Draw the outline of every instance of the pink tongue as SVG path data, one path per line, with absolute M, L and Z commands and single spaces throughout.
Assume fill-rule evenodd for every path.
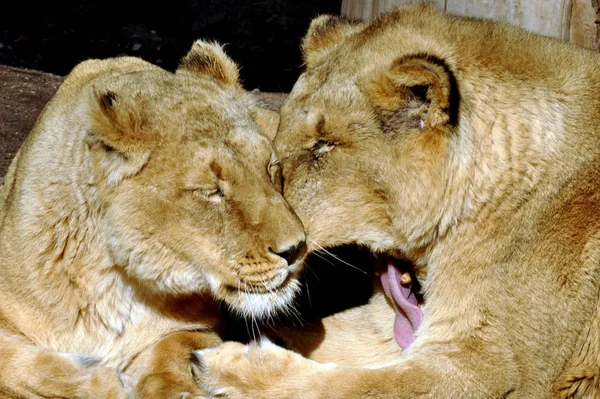
M 394 324 L 394 335 L 397 343 L 404 349 L 408 348 L 414 340 L 415 331 L 421 325 L 423 317 L 416 298 L 410 287 L 403 287 L 400 283 L 401 274 L 388 257 L 387 262 L 387 271 L 381 275 L 381 280 L 384 291 L 393 303 L 396 314 Z

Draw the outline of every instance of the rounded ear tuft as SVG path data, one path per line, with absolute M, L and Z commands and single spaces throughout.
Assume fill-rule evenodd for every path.
M 98 90 L 92 86 L 90 93 L 88 103 L 90 129 L 88 141 L 100 141 L 107 147 L 125 154 L 146 151 L 157 139 L 157 135 L 148 128 L 148 122 L 141 108 L 127 101 L 129 97 L 123 97 L 111 90 L 102 89 Z
M 426 126 L 434 127 L 446 124 L 456 125 L 458 114 L 459 92 L 453 72 L 445 61 L 437 57 L 426 54 L 417 54 L 401 57 L 394 61 L 391 66 L 376 73 L 362 82 L 361 89 L 371 101 L 375 105 L 389 115 L 390 113 L 397 116 L 401 114 L 405 115 L 405 123 L 410 126 L 413 118 L 413 124 L 420 125 L 422 120 Z
M 236 86 L 240 87 L 239 78 L 239 70 L 237 65 L 224 51 L 221 45 L 201 40 L 197 40 L 184 58 L 181 61 L 177 72 L 188 72 L 202 76 L 212 78 L 224 85 Z
M 359 31 L 366 25 L 359 21 L 352 20 L 330 15 L 321 15 L 312 20 L 308 30 L 302 42 L 302 49 L 305 63 L 309 68 L 319 62 L 334 46 L 342 41 L 346 36 Z
M 117 184 L 125 178 L 134 175 L 145 165 L 149 158 L 150 150 L 157 137 L 152 131 L 148 129 L 148 124 L 140 109 L 127 101 L 128 97 L 123 98 L 113 91 L 105 89 L 98 90 L 92 86 L 88 101 L 90 126 L 86 141 L 93 151 L 98 151 L 101 155 L 101 166 L 104 170 L 108 180 L 111 185 Z
M 118 98 L 116 94 L 110 90 L 103 93 L 97 95 L 99 104 L 105 111 L 108 110 L 113 107 Z

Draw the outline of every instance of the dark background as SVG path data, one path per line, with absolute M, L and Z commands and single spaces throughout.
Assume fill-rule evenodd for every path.
M 171 70 L 177 66 L 178 61 L 189 49 L 196 38 L 215 40 L 226 45 L 226 51 L 241 67 L 241 77 L 246 88 L 250 90 L 257 88 L 263 91 L 288 92 L 301 72 L 300 42 L 312 18 L 322 13 L 339 14 L 342 0 L 144 0 L 76 0 L 35 2 L 18 0 L 11 3 L 9 11 L 4 4 L 0 13 L 0 64 L 36 69 L 64 76 L 79 62 L 89 58 L 103 58 L 121 55 L 134 55 Z

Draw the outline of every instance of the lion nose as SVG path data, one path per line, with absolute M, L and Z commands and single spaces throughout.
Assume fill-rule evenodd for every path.
M 294 264 L 306 251 L 306 240 L 302 240 L 297 243 L 279 252 L 272 251 L 277 255 L 281 257 L 287 261 L 288 265 Z

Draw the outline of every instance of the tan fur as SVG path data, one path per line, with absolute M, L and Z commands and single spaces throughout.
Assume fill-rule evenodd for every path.
M 312 360 L 322 363 L 328 363 L 332 362 L 341 365 L 366 367 L 394 361 L 400 356 L 402 350 L 397 344 L 390 332 L 395 314 L 379 285 L 367 304 L 351 308 L 324 318 L 318 322 L 306 323 L 300 327 L 290 328 L 277 327 L 273 333 L 273 340 L 282 346 Z
M 269 139 L 278 116 L 261 108 L 251 95 L 243 91 L 237 79 L 237 67 L 217 45 L 197 41 L 174 74 L 133 57 L 86 61 L 75 68 L 47 106 L 6 174 L 0 198 L 0 396 L 12 398 L 119 398 L 131 395 L 130 386 L 141 397 L 180 397 L 181 392 L 202 395 L 190 368 L 191 351 L 220 343 L 221 302 L 244 316 L 262 316 L 288 306 L 298 284 L 296 279 L 304 246 L 303 226 L 281 195 L 278 161 Z
M 229 343 L 201 355 L 206 388 L 227 398 L 528 398 L 598 398 L 600 389 L 600 55 L 497 23 L 447 16 L 427 6 L 396 10 L 365 25 L 338 21 L 333 41 L 323 40 L 305 56 L 308 65 L 282 109 L 276 146 L 283 161 L 286 197 L 303 220 L 309 240 L 325 247 L 354 243 L 367 246 L 377 252 L 411 259 L 424 290 L 423 321 L 414 343 L 396 361 L 374 367 L 349 367 L 316 363 L 272 345 L 247 348 Z

